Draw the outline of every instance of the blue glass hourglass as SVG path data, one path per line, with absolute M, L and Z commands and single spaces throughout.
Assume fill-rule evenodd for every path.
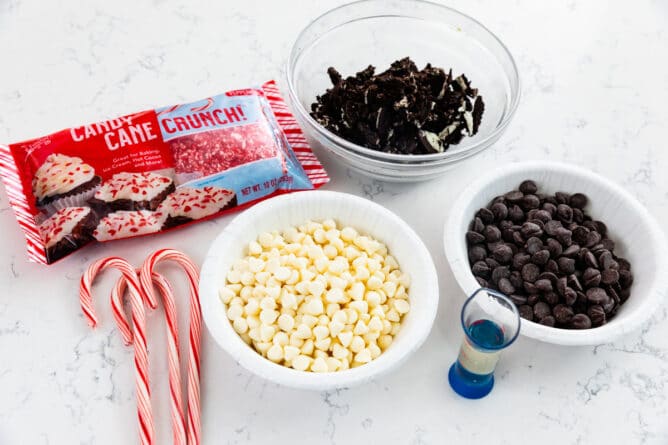
M 494 385 L 494 371 L 502 350 L 506 348 L 515 341 L 519 333 L 520 327 L 520 315 L 514 303 L 501 293 L 488 288 L 480 288 L 466 300 L 461 311 L 461 323 L 465 334 L 457 360 L 450 368 L 448 376 L 449 382 L 454 391 L 465 398 L 476 399 L 486 396 L 492 389 Z

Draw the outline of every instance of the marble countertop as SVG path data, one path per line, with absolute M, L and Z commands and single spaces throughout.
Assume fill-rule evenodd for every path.
M 668 7 L 664 1 L 533 1 L 452 0 L 449 4 L 479 19 L 500 36 L 516 57 L 523 82 L 523 98 L 513 123 L 495 146 L 476 159 L 476 170 L 459 169 L 428 183 L 404 185 L 376 182 L 347 170 L 319 152 L 333 179 L 326 189 L 352 192 L 384 205 L 407 220 L 428 245 L 440 274 L 441 300 L 434 329 L 423 347 L 399 370 L 364 387 L 321 393 L 278 387 L 249 374 L 220 351 L 206 332 L 202 344 L 203 444 L 353 443 L 432 444 L 453 443 L 668 444 L 668 319 L 664 305 L 642 329 L 614 343 L 595 347 L 558 347 L 521 338 L 502 358 L 497 371 L 497 386 L 490 396 L 477 402 L 459 398 L 449 388 L 446 375 L 462 336 L 456 317 L 464 297 L 450 273 L 441 245 L 442 227 L 450 203 L 472 176 L 503 163 L 526 159 L 553 159 L 583 164 L 623 185 L 661 221 L 668 220 L 668 153 L 665 146 L 668 94 Z M 3 0 L 0 4 L 0 141 L 10 142 L 167 103 L 186 100 L 283 76 L 284 61 L 300 28 L 339 1 L 310 1 L 288 6 L 283 2 L 218 2 L 165 0 L 71 1 Z M 137 264 L 156 247 L 170 246 L 184 250 L 200 262 L 212 238 L 231 220 L 229 216 L 160 236 L 91 247 L 50 268 L 26 262 L 22 235 L 1 189 L 0 202 L 0 444 L 116 444 L 137 442 L 131 349 L 124 347 L 107 308 L 98 300 L 102 326 L 93 331 L 85 324 L 77 298 L 78 278 L 90 260 L 112 253 L 125 256 Z M 171 443 L 163 323 L 152 316 L 149 325 L 158 444 Z M 112 278 L 108 275 L 99 286 L 109 288 Z

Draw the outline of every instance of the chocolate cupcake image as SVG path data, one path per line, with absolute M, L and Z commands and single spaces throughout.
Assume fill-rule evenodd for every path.
M 92 234 L 97 224 L 97 218 L 94 212 L 88 207 L 69 207 L 59 210 L 40 225 L 39 228 L 46 251 L 47 262 L 50 264 L 64 257 L 90 242 L 93 238 Z
M 122 172 L 114 175 L 103 183 L 88 203 L 101 218 L 111 212 L 122 211 L 156 210 L 162 201 L 175 190 L 173 180 L 169 177 L 153 173 L 132 173 Z
M 226 209 L 231 208 L 237 205 L 237 201 L 235 193 L 230 190 L 217 187 L 208 186 L 201 188 L 181 187 L 169 195 L 161 204 L 157 210 L 166 216 L 165 222 L 163 228 L 167 229 L 173 227 L 195 220 L 207 217 Z
M 49 155 L 35 173 L 32 183 L 32 190 L 36 200 L 36 205 L 47 217 L 62 209 L 69 207 L 77 207 L 85 205 L 86 201 L 92 197 L 100 184 L 101 178 L 96 175 L 93 167 L 85 163 L 80 158 L 54 153 Z

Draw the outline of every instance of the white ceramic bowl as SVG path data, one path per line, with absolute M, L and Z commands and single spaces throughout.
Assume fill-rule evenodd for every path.
M 202 268 L 199 288 L 203 317 L 209 331 L 219 345 L 241 365 L 258 376 L 283 385 L 305 389 L 320 390 L 348 387 L 364 383 L 396 367 L 410 356 L 423 342 L 429 333 L 437 311 L 438 301 L 438 284 L 435 266 L 425 245 L 413 230 L 395 214 L 383 207 L 365 199 L 348 194 L 325 191 L 307 191 L 276 197 L 253 206 L 235 218 L 220 234 L 209 249 Z M 344 225 L 348 225 L 385 243 L 391 253 L 398 261 L 402 270 L 411 276 L 411 284 L 409 291 L 410 311 L 404 318 L 402 328 L 391 345 L 381 356 L 369 363 L 357 368 L 331 373 L 315 373 L 299 371 L 276 364 L 264 358 L 244 342 L 233 329 L 225 313 L 225 306 L 220 300 L 218 294 L 228 270 L 234 261 L 244 256 L 244 248 L 262 232 L 283 229 L 301 224 L 307 220 L 321 220 L 331 218 Z
M 467 254 L 465 235 L 469 224 L 478 209 L 487 205 L 495 197 L 517 188 L 524 179 L 534 179 L 538 185 L 539 192 L 552 193 L 559 191 L 584 193 L 589 197 L 588 212 L 595 219 L 604 221 L 616 246 L 614 251 L 631 262 L 634 279 L 630 297 L 620 308 L 616 315 L 606 325 L 586 330 L 570 330 L 548 327 L 522 319 L 521 334 L 541 341 L 564 345 L 593 345 L 607 343 L 637 328 L 652 315 L 655 309 L 665 296 L 668 288 L 668 264 L 666 260 L 666 238 L 655 220 L 642 205 L 618 185 L 588 170 L 569 164 L 536 161 L 510 164 L 485 174 L 462 193 L 452 208 L 445 229 L 444 239 L 446 254 L 456 280 L 465 293 L 469 296 L 479 285 L 470 270 Z

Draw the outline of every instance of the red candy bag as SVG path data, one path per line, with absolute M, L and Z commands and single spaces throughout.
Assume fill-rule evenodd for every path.
M 199 101 L 135 113 L 115 119 L 63 130 L 44 137 L 0 147 L 0 172 L 17 219 L 26 236 L 29 259 L 49 265 L 93 241 L 106 241 L 155 233 L 214 216 L 283 192 L 316 188 L 328 182 L 328 176 L 310 149 L 301 131 L 272 80 L 261 87 L 232 91 Z

